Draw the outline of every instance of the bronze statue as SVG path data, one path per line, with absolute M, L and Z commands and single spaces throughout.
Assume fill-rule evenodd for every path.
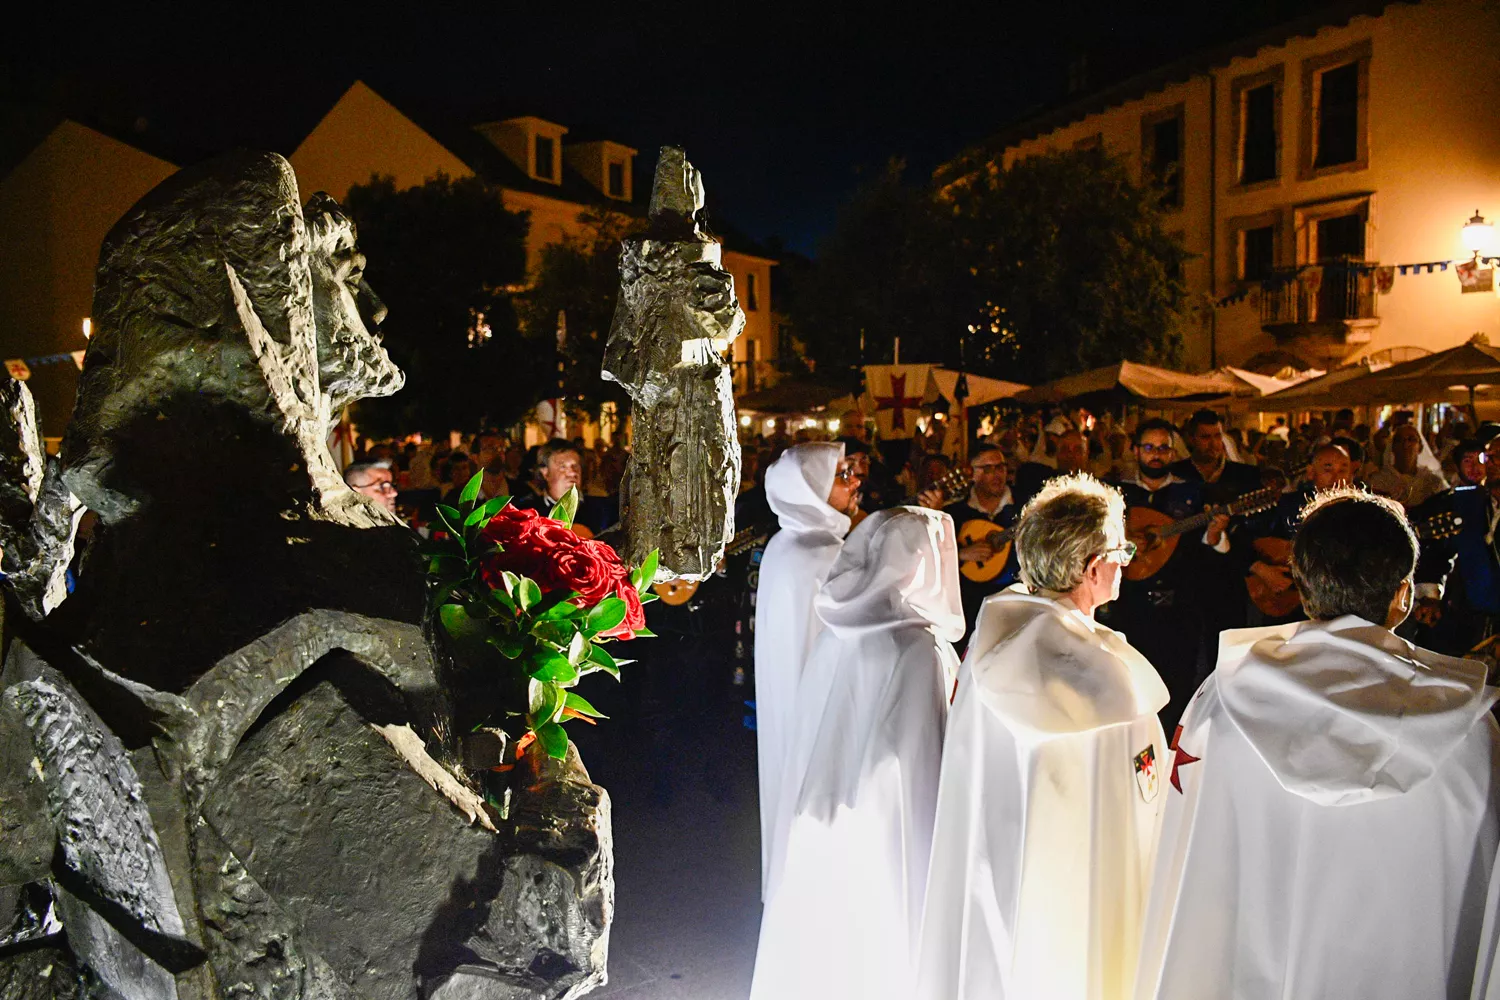
M 735 295 L 732 276 L 720 266 L 722 248 L 702 227 L 704 193 L 700 175 L 678 147 L 663 147 L 657 166 L 650 207 L 650 225 L 643 235 L 625 240 L 621 255 L 621 289 L 605 354 L 603 376 L 621 384 L 634 401 L 632 453 L 621 487 L 620 506 L 628 541 L 620 554 L 630 564 L 639 564 L 654 547 L 661 551 L 657 580 L 704 580 L 715 571 L 733 529 L 733 504 L 739 488 L 740 460 L 730 368 L 725 360 L 732 342 L 744 328 L 745 318 Z

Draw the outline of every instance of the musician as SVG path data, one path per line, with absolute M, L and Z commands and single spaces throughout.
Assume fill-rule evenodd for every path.
M 1212 410 L 1201 409 L 1189 418 L 1185 436 L 1191 456 L 1170 466 L 1170 473 L 1184 481 L 1204 483 L 1203 493 L 1208 503 L 1224 503 L 1261 487 L 1260 471 L 1254 466 L 1228 460 L 1221 417 Z
M 1255 543 L 1262 539 L 1277 539 L 1289 542 L 1294 539 L 1301 512 L 1318 492 L 1336 487 L 1349 486 L 1353 481 L 1353 460 L 1346 447 L 1330 440 L 1315 450 L 1308 465 L 1306 479 L 1300 487 L 1282 495 L 1275 507 L 1245 521 L 1233 535 L 1240 560 L 1249 560 L 1244 575 L 1257 577 L 1276 595 L 1291 589 L 1292 582 L 1287 562 L 1267 558 L 1257 553 Z M 1262 626 L 1302 620 L 1305 616 L 1300 607 L 1286 616 L 1269 616 L 1252 605 L 1247 611 L 1249 626 Z M 1288 544 L 1285 548 L 1289 560 L 1291 551 Z
M 918 498 L 921 505 L 933 508 L 940 508 L 950 516 L 956 528 L 961 530 L 966 523 L 976 520 L 991 522 L 1002 529 L 1010 529 L 1020 510 L 1008 485 L 1008 468 L 1004 451 L 997 445 L 982 443 L 971 448 L 969 465 L 972 487 L 966 497 L 943 507 L 945 499 L 938 491 L 926 491 Z M 991 581 L 977 582 L 960 575 L 960 595 L 966 626 L 964 641 L 972 630 L 980 607 L 986 597 L 1014 583 L 1018 577 L 1018 555 L 1012 547 L 1000 574 Z M 959 565 L 986 562 L 995 556 L 995 549 L 989 540 L 979 540 L 958 549 Z
M 1500 621 L 1500 565 L 1494 540 L 1500 508 L 1493 488 L 1475 484 L 1452 487 L 1412 509 L 1410 519 L 1424 534 L 1416 577 L 1417 602 L 1413 617 L 1424 628 L 1418 637 L 1426 647 L 1445 654 L 1461 656 L 1495 632 Z M 1483 482 L 1485 451 L 1477 441 L 1464 441 L 1454 448 L 1455 461 L 1462 479 Z M 1452 532 L 1426 532 L 1425 527 L 1445 519 L 1455 527 Z
M 1108 608 L 1110 626 L 1126 633 L 1131 643 L 1151 660 L 1172 693 L 1170 702 L 1160 713 L 1165 728 L 1170 731 L 1196 688 L 1201 666 L 1206 674 L 1216 647 L 1218 609 L 1213 581 L 1223 580 L 1232 566 L 1227 557 L 1230 547 L 1227 514 L 1212 518 L 1202 536 L 1183 536 L 1165 565 L 1149 578 L 1122 581 L 1120 599 Z M 1204 509 L 1204 482 L 1186 480 L 1172 471 L 1174 426 L 1162 419 L 1142 421 L 1134 433 L 1137 475 L 1117 482 L 1128 508 L 1147 507 L 1175 520 L 1196 516 Z
M 513 498 L 512 505 L 517 508 L 535 510 L 545 516 L 573 488 L 581 488 L 582 469 L 580 453 L 574 442 L 563 438 L 553 438 L 541 446 L 537 453 L 534 478 L 531 493 Z M 574 523 L 597 535 L 619 521 L 617 498 L 581 496 Z

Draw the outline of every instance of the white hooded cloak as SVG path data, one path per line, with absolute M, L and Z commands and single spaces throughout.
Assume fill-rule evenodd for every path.
M 1166 745 L 1156 713 L 1168 700 L 1168 690 L 1151 664 L 1118 633 L 1085 616 L 1068 599 L 1028 594 L 1020 584 L 985 600 L 959 679 L 944 750 L 916 996 L 926 1000 L 1105 1000 L 1130 996 L 1152 857 L 1164 798 L 1161 767 Z
M 1192 1000 L 1322 997 L 1409 998 L 1468 997 L 1476 969 L 1488 970 L 1494 943 L 1482 947 L 1481 920 L 1497 844 L 1496 725 L 1487 712 L 1495 699 L 1479 663 L 1432 654 L 1356 616 L 1223 633 L 1218 666 L 1187 708 L 1168 770 L 1168 797 L 1140 964 L 1137 997 Z
M 762 899 L 766 898 L 775 872 L 773 859 L 781 857 L 788 819 L 777 815 L 789 781 L 794 794 L 801 777 L 787 775 L 792 715 L 797 705 L 803 665 L 821 626 L 814 611 L 814 601 L 850 530 L 850 518 L 827 504 L 844 451 L 842 444 L 818 442 L 789 447 L 766 471 L 765 486 L 768 504 L 779 519 L 780 530 L 770 539 L 763 555 L 756 594 L 755 635 L 755 697 L 762 843 Z
M 788 805 L 792 814 L 781 878 L 772 888 L 763 918 L 751 997 L 755 1000 L 825 1000 L 832 997 L 902 1000 L 910 998 L 936 800 L 947 697 L 958 663 L 952 644 L 964 631 L 954 527 L 948 514 L 920 508 L 902 507 L 871 514 L 849 538 L 816 602 L 824 628 L 807 663 L 796 723 L 798 738 L 794 755 L 808 760 L 800 791 Z

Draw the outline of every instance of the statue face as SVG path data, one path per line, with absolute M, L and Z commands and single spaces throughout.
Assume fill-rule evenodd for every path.
M 378 337 L 378 329 L 386 314 L 386 308 L 364 279 L 365 257 L 357 248 L 355 228 L 331 200 L 316 195 L 307 208 L 312 236 L 311 270 L 321 392 L 330 397 L 334 413 L 357 398 L 391 395 L 404 384 L 404 375 L 393 363 Z

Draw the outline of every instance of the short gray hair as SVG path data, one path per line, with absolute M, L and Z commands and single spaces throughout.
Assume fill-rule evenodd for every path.
M 354 462 L 343 471 L 343 477 L 346 484 L 354 488 L 360 488 L 369 484 L 365 483 L 357 485 L 351 481 L 356 477 L 363 478 L 369 473 L 376 470 L 391 471 L 391 463 L 384 461 L 370 461 L 366 462 Z
M 1053 478 L 1026 504 L 1017 522 L 1015 537 L 1021 579 L 1030 589 L 1066 593 L 1081 584 L 1090 561 L 1124 539 L 1124 501 L 1119 491 L 1102 483 L 1088 474 L 1080 473 Z

